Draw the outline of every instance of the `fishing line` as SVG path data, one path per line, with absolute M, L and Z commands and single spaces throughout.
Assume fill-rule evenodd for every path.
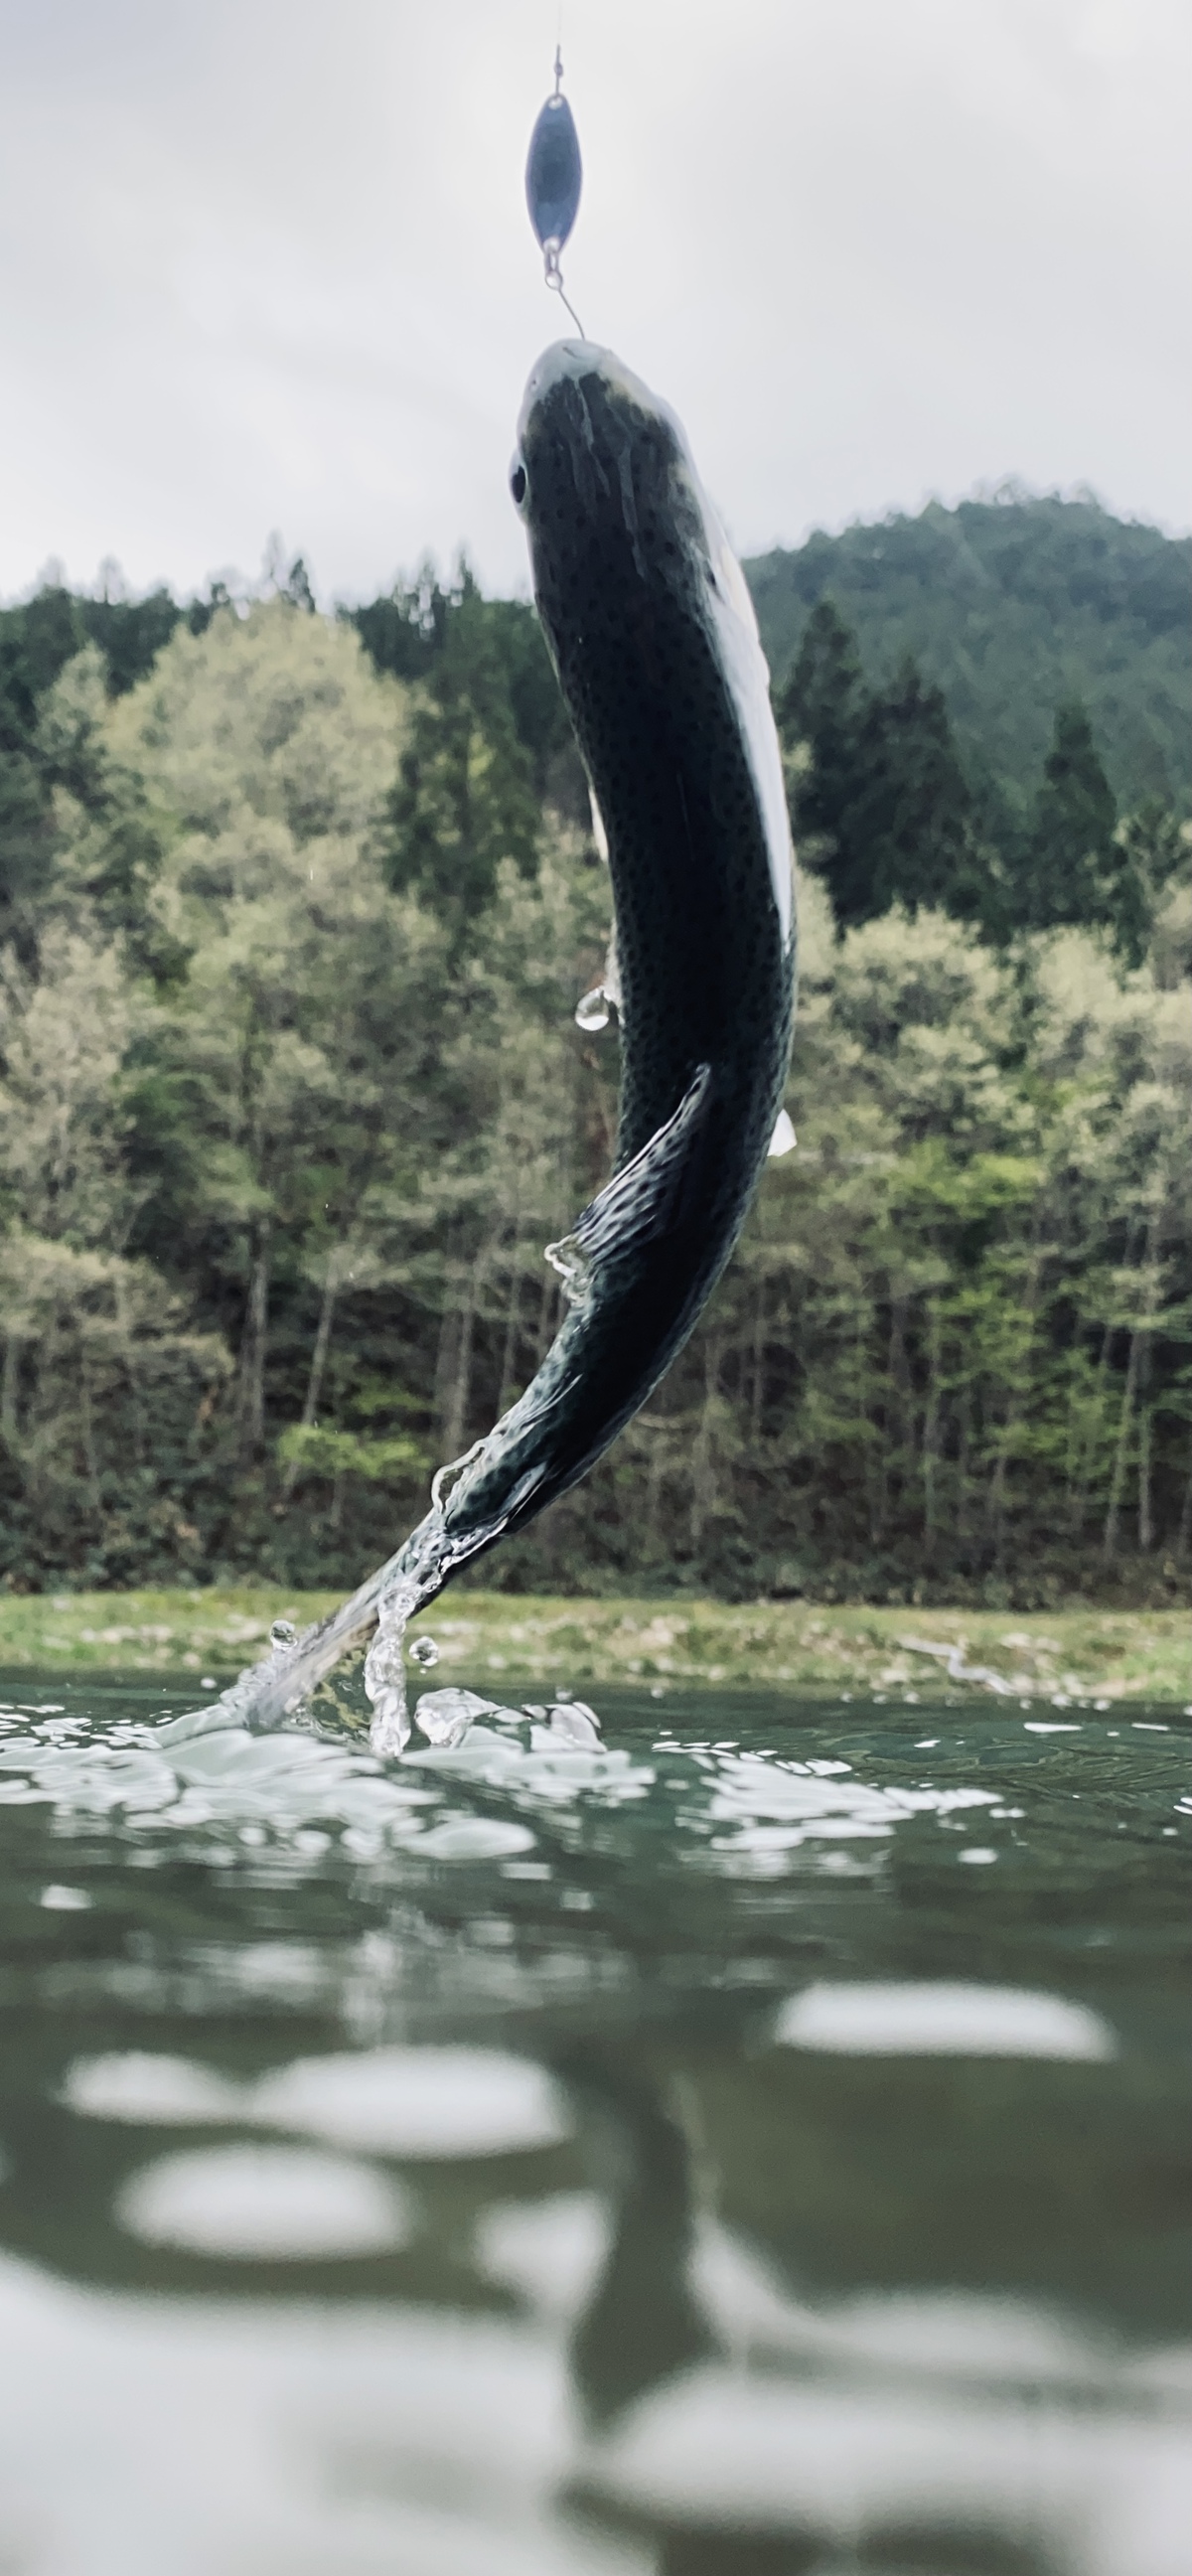
M 566 293 L 556 254 L 553 264 L 548 254 L 545 269 L 545 282 L 548 288 L 556 293 L 573 321 L 582 340 L 587 340 L 587 335 L 584 326 Z
M 532 132 L 526 168 L 526 194 L 531 223 L 544 257 L 544 275 L 547 288 L 558 295 L 583 340 L 588 336 L 566 293 L 560 261 L 562 250 L 574 225 L 580 201 L 583 171 L 578 136 L 570 107 L 562 91 L 564 72 L 561 44 L 562 11 L 560 7 L 554 71 L 554 89 L 541 110 Z

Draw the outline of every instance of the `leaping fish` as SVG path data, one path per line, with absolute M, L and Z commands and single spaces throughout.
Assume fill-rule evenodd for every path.
M 398 1551 L 343 1607 L 237 1686 L 240 1722 L 267 1725 L 299 1702 L 397 1599 L 404 1619 L 431 1600 L 449 1578 L 577 1483 L 645 1402 L 689 1336 L 737 1241 L 772 1139 L 780 1151 L 795 996 L 796 934 L 789 821 L 765 663 L 745 579 L 703 490 L 678 418 L 609 351 L 575 339 L 551 346 L 530 374 L 510 486 L 529 539 L 536 603 L 603 826 L 612 886 L 623 1069 L 613 1177 L 549 1254 L 563 1278 L 567 1315 L 531 1386 L 464 1459 L 449 1493 L 436 1477 L 431 1510 Z

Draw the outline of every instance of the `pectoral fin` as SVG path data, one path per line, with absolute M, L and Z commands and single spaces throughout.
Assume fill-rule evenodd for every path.
M 664 1235 L 675 1222 L 698 1154 L 711 1088 L 711 1067 L 702 1065 L 676 1111 L 582 1213 L 568 1236 L 546 1247 L 545 1258 L 559 1274 L 567 1301 L 578 1308 L 587 1305 L 594 1269 L 614 1255 L 619 1257 Z
M 590 1264 L 658 1238 L 672 1226 L 702 1133 L 711 1091 L 711 1069 L 705 1064 L 699 1068 L 680 1105 L 629 1164 L 616 1174 L 578 1219 L 570 1239 Z

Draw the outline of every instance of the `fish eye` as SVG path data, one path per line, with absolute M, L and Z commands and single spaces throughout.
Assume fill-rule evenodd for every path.
M 527 478 L 524 464 L 519 459 L 514 462 L 510 476 L 510 487 L 512 498 L 516 507 L 520 508 L 525 498 L 527 487 Z

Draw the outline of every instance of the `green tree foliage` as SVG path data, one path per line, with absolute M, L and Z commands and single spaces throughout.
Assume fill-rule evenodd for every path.
M 811 612 L 794 665 L 774 701 L 785 756 L 793 826 L 802 857 L 824 874 L 840 929 L 880 916 L 895 904 L 944 908 L 1004 945 L 1025 929 L 1078 925 L 1107 928 L 1123 955 L 1136 966 L 1144 955 L 1155 911 L 1183 846 L 1173 812 L 1155 800 L 1121 823 L 1085 708 L 1075 699 L 1060 705 L 1030 820 L 1020 830 L 1004 817 L 1000 848 L 983 836 L 977 802 L 963 774 L 942 691 L 928 686 L 909 655 L 886 686 L 868 686 L 856 637 L 832 600 L 822 599 Z
M 607 1173 L 615 1133 L 616 1037 L 580 1033 L 573 1006 L 601 971 L 609 889 L 583 832 L 539 796 L 531 751 L 510 711 L 517 655 L 463 586 L 413 675 L 382 672 L 351 621 L 323 619 L 290 576 L 262 603 L 202 602 L 131 690 L 113 694 L 99 646 L 79 639 L 22 716 L 45 832 L 0 939 L 0 1579 L 32 1584 L 257 1574 L 350 1585 L 420 1513 L 433 1464 L 460 1453 L 530 1379 L 558 1322 L 558 1285 L 542 1255 Z M 799 1147 L 769 1169 L 746 1237 L 689 1352 L 594 1475 L 484 1569 L 489 1581 L 1046 1599 L 1086 1584 L 1105 1597 L 1168 1597 L 1192 1558 L 1192 900 L 1186 834 L 1162 805 L 1114 821 L 1073 726 L 1037 809 L 1080 867 L 1136 877 L 1147 897 L 1134 948 L 1080 919 L 1037 920 L 1000 947 L 938 902 L 948 827 L 960 833 L 938 704 L 915 673 L 872 687 L 842 620 L 823 610 L 783 714 L 807 842 L 866 852 L 865 910 L 833 912 L 829 859 L 804 874 L 801 1011 L 789 1099 Z M 402 796 L 417 864 L 396 860 Z
M 48 887 L 60 838 L 58 798 L 62 793 L 91 814 L 106 845 L 92 859 L 106 881 L 110 911 L 122 912 L 129 927 L 159 857 L 136 807 L 136 793 L 114 790 L 100 734 L 101 698 L 122 695 L 147 673 L 183 614 L 162 588 L 141 600 L 77 597 L 60 584 L 48 584 L 25 605 L 0 611 L 0 933 L 29 941 L 32 913 Z M 92 648 L 74 722 L 62 723 L 65 702 L 47 721 L 45 707 L 49 694 L 88 644 Z
M 1032 828 L 1023 850 L 1018 895 L 1021 917 L 1034 927 L 1048 928 L 1101 921 L 1108 925 L 1120 949 L 1137 965 L 1144 955 L 1155 901 L 1179 855 L 1173 818 L 1152 807 L 1119 830 L 1116 803 L 1097 750 L 1086 710 L 1077 699 L 1057 708 L 1053 736 L 1036 801 Z
M 1044 765 L 1044 781 L 1038 793 L 1029 850 L 1028 898 L 1033 925 L 1046 927 L 1079 923 L 1091 917 L 1112 864 L 1117 815 L 1116 803 L 1097 752 L 1086 710 L 1079 701 L 1069 701 L 1057 709 L 1051 746 Z
M 151 1009 L 118 943 L 109 942 L 85 901 L 63 909 L 43 930 L 35 973 L 26 973 L 10 946 L 0 980 L 0 1166 L 3 1176 L 0 1282 L 5 1342 L 0 1408 L 0 1492 L 7 1564 L 75 1569 L 90 1579 L 132 1579 L 143 1562 L 183 1560 L 197 1533 L 187 1517 L 199 1463 L 190 1437 L 193 1414 L 229 1371 L 228 1353 L 219 1333 L 192 1328 L 189 1299 L 128 1251 L 141 1194 L 131 1161 L 126 1067 Z
M 70 658 L 90 641 L 102 656 L 107 690 L 113 696 L 123 694 L 146 675 L 184 613 L 163 586 L 139 600 L 105 592 L 97 597 L 73 593 L 60 583 L 45 584 L 26 605 L 0 610 L 0 665 L 6 692 L 15 695 L 28 728 L 36 700 L 54 683 Z
M 830 596 L 855 632 L 868 670 L 891 673 L 909 651 L 929 683 L 943 690 L 966 775 L 979 803 L 984 835 L 1027 826 L 1056 706 L 1077 695 L 1086 705 L 1119 807 L 1133 812 L 1154 798 L 1184 818 L 1192 811 L 1192 739 L 1187 720 L 1189 643 L 1192 626 L 1192 540 L 1116 519 L 1094 501 L 1031 497 L 1010 486 L 996 498 L 850 528 L 835 537 L 817 531 L 797 550 L 777 551 L 746 565 L 765 648 L 775 675 L 788 671 L 815 603 Z
M 905 657 L 888 688 L 866 688 L 856 641 L 832 602 L 823 600 L 812 611 L 793 670 L 776 700 L 776 715 L 788 749 L 796 830 L 802 847 L 823 870 L 841 927 L 875 917 L 899 900 L 910 908 L 935 904 L 959 911 L 976 910 L 978 889 L 968 790 L 960 768 L 942 693 L 926 685 L 912 657 Z
M 510 726 L 531 765 L 535 796 L 554 805 L 566 818 L 587 825 L 587 786 L 539 623 L 530 605 L 518 600 L 484 600 L 465 562 L 451 588 L 441 588 L 432 562 L 425 563 L 412 584 L 398 581 L 387 595 L 345 614 L 355 625 L 377 669 L 403 680 L 429 682 L 438 694 L 437 674 L 447 664 L 442 685 L 449 694 L 454 676 L 478 691 L 490 722 L 506 734 Z
M 470 936 L 492 898 L 501 861 L 510 857 L 522 875 L 531 878 L 537 869 L 541 816 L 530 753 L 518 734 L 507 661 L 500 648 L 499 631 L 471 578 L 466 578 L 422 687 L 387 808 L 382 847 L 388 881 L 395 892 L 415 892 L 452 924 L 457 943 Z

